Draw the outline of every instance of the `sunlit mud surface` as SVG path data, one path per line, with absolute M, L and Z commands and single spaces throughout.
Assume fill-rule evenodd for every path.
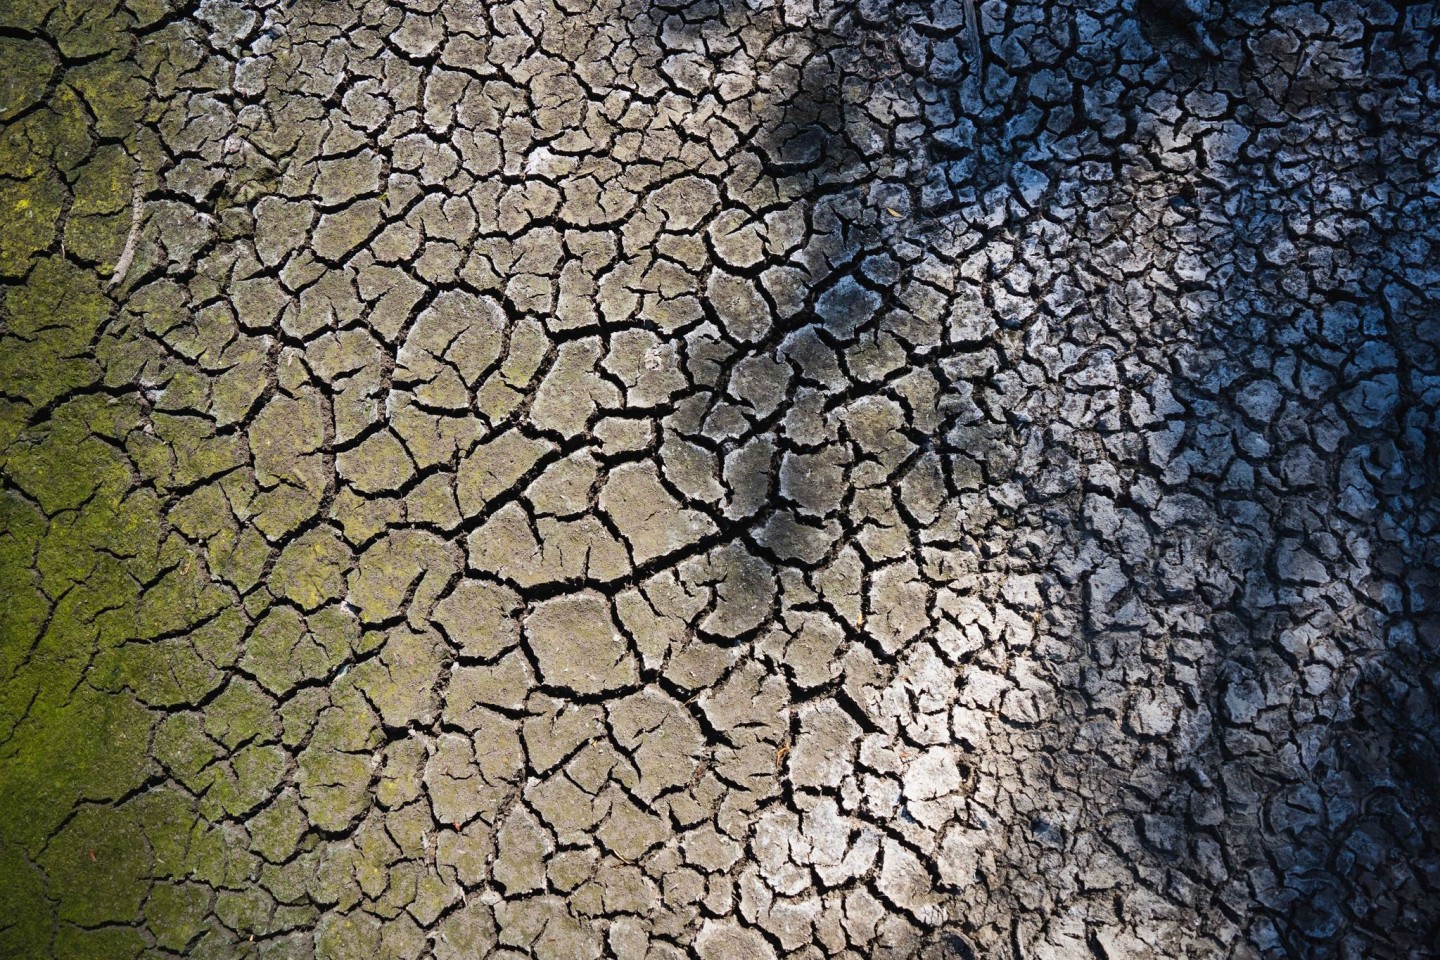
M 1440 590 L 1440 255 L 1440 29 L 1434 4 L 801 0 L 281 0 L 0 0 L 0 957 L 573 960 L 1411 958 L 1440 956 Z

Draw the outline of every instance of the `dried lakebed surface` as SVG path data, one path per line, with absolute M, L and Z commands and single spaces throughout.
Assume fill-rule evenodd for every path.
M 1440 943 L 1439 555 L 1440 29 L 1434 4 L 1220 0 L 934 3 L 822 0 L 283 0 L 7 0 L 0 10 L 0 954 L 8 958 L 463 958 L 759 960 L 841 958 L 1420 958 Z

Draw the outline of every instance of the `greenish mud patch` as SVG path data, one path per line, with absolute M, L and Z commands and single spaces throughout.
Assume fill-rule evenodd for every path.
M 151 744 L 166 696 L 185 700 L 213 690 L 237 640 L 222 635 L 192 642 L 191 631 L 216 618 L 228 602 L 166 518 L 167 504 L 127 452 L 147 429 L 148 417 L 132 375 L 134 347 L 108 330 L 120 307 L 108 288 L 133 223 L 134 188 L 147 118 L 154 108 L 137 62 L 136 28 L 164 13 L 156 4 L 21 2 L 0 5 L 0 209 L 0 957 L 133 958 L 158 946 L 181 952 L 201 931 L 210 895 L 182 881 L 224 857 L 200 826 L 195 800 L 161 783 Z M 107 366 L 102 357 L 133 359 Z

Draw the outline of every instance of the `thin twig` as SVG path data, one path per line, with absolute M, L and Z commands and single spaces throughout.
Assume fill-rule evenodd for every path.
M 143 186 L 143 167 L 137 165 L 132 194 L 132 221 L 125 245 L 115 268 L 109 287 L 113 289 L 122 282 L 134 259 L 142 222 Z
M 969 38 L 974 69 L 977 80 L 984 79 L 980 76 L 983 69 L 983 51 L 976 8 L 976 0 L 965 0 L 966 27 Z

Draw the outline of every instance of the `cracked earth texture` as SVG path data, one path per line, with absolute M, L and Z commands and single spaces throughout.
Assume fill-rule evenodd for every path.
M 1440 363 L 1440 14 L 1433 3 L 1077 0 L 1062 2 L 819 0 L 4 0 L 0 18 L 0 954 L 8 958 L 691 958 L 1432 958 L 1440 941 L 1439 621 Z

